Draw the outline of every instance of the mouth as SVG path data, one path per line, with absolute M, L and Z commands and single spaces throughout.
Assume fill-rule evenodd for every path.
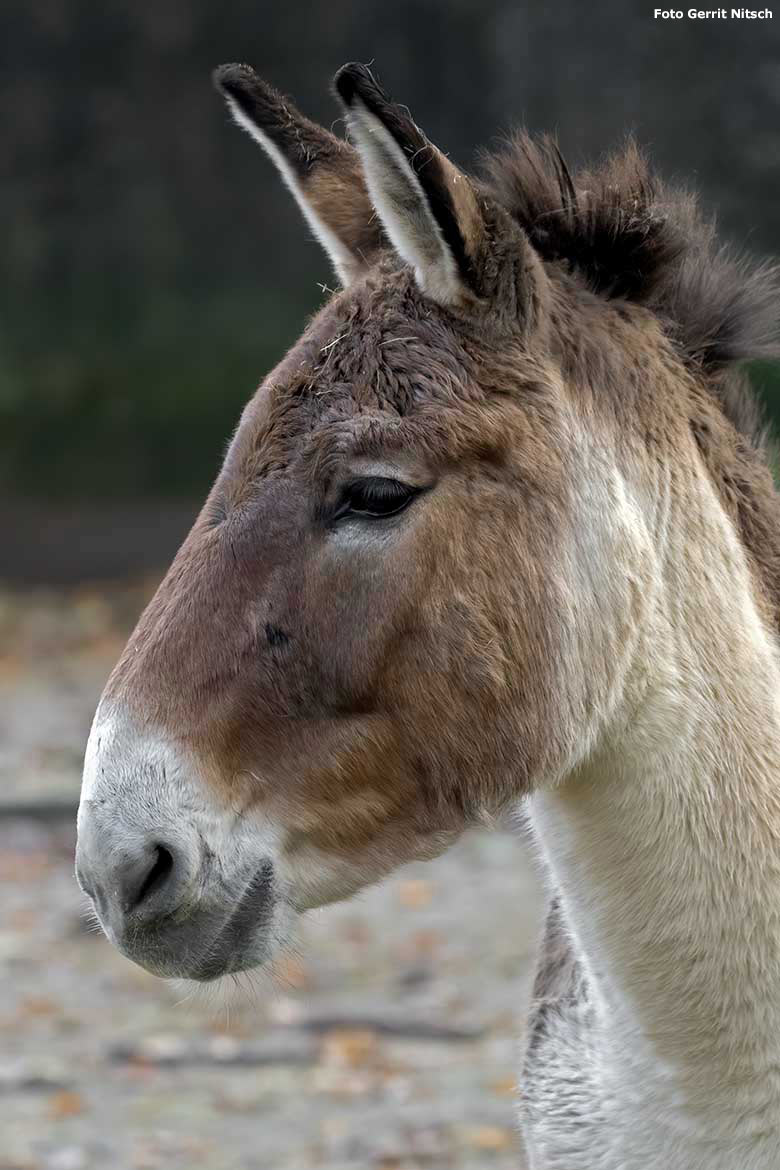
M 264 861 L 246 884 L 237 891 L 226 888 L 220 889 L 219 906 L 212 898 L 203 898 L 187 907 L 151 920 L 125 922 L 119 930 L 98 913 L 98 918 L 108 938 L 123 955 L 156 976 L 188 979 L 204 983 L 262 965 L 272 956 L 275 912 L 282 906 L 274 891 L 274 870 L 271 861 Z
M 270 956 L 270 940 L 275 900 L 273 893 L 273 865 L 266 861 L 254 875 L 237 903 L 216 935 L 208 945 L 201 959 L 187 977 L 199 982 L 208 982 L 228 974 L 232 974 L 258 966 Z

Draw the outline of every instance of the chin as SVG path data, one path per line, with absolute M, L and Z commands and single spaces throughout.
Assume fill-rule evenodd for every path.
M 157 977 L 185 982 L 191 985 L 212 985 L 228 979 L 237 980 L 267 967 L 292 944 L 299 913 L 283 900 L 267 901 L 258 906 L 253 899 L 244 898 L 225 916 L 198 910 L 179 923 L 164 921 L 158 926 L 116 937 L 108 926 L 103 926 L 108 938 L 125 957 Z

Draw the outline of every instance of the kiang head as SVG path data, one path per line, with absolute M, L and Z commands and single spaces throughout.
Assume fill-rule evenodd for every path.
M 346 112 L 350 143 L 310 122 L 245 66 L 225 66 L 215 76 L 232 114 L 274 161 L 343 283 L 248 404 L 204 508 L 126 647 L 101 698 L 86 753 L 76 870 L 108 936 L 123 952 L 156 973 L 206 979 L 262 964 L 286 940 L 299 913 L 349 895 L 411 859 L 432 857 L 485 815 L 497 814 L 540 785 L 558 783 L 587 756 L 614 718 L 639 643 L 655 561 L 658 485 L 667 464 L 695 460 L 688 403 L 707 413 L 700 378 L 719 375 L 733 354 L 715 343 L 699 295 L 696 321 L 685 327 L 686 233 L 692 213 L 684 200 L 669 217 L 633 147 L 600 171 L 572 179 L 553 144 L 517 138 L 473 180 L 452 164 L 361 66 L 345 66 L 334 82 Z

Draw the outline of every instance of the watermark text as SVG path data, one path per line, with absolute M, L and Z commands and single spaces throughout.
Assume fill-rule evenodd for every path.
M 686 10 L 666 9 L 655 8 L 654 13 L 654 20 L 699 20 L 703 21 L 726 20 L 773 20 L 773 11 L 767 8 L 757 10 L 745 8 L 720 8 L 707 10 L 692 8 Z

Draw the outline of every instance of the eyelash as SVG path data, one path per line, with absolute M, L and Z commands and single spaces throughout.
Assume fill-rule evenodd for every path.
M 397 480 L 385 477 L 372 477 L 354 481 L 345 487 L 337 514 L 337 519 L 352 516 L 361 516 L 372 519 L 384 519 L 402 512 L 417 494 L 419 490 Z

